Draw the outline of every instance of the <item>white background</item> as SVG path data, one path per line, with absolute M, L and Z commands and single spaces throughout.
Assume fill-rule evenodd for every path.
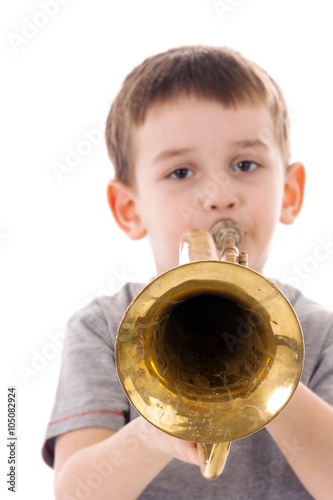
M 16 499 L 53 499 L 52 487 L 53 473 L 42 461 L 40 452 L 55 393 L 61 358 L 61 342 L 66 322 L 76 309 L 100 293 L 116 291 L 128 279 L 142 281 L 154 274 L 154 265 L 146 242 L 132 242 L 124 237 L 113 221 L 106 202 L 106 184 L 114 173 L 101 139 L 77 159 L 77 166 L 61 176 L 54 171 L 55 162 L 66 164 L 66 154 L 88 138 L 84 135 L 98 128 L 105 120 L 111 103 L 125 75 L 147 56 L 178 45 L 191 44 L 227 45 L 239 50 L 268 70 L 281 86 L 289 106 L 292 127 L 293 159 L 304 161 L 308 174 L 304 208 L 295 225 L 279 228 L 271 258 L 267 265 L 266 275 L 295 281 L 307 295 L 332 308 L 331 282 L 333 267 L 332 121 L 333 109 L 332 97 L 333 81 L 332 60 L 333 38 L 331 26 L 332 9 L 330 0 L 224 0 L 225 12 L 219 11 L 211 0 L 128 0 L 123 2 L 76 0 L 49 1 L 59 7 L 48 15 L 42 7 L 46 0 L 18 0 L 1 4 L 1 92 L 0 267 L 2 359 L 1 363 L 0 478 L 2 498 L 14 498 L 6 490 L 7 455 L 6 442 L 6 387 L 15 384 L 18 397 L 18 478 Z

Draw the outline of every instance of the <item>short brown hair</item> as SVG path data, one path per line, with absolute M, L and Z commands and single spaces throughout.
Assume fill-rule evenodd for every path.
M 154 104 L 169 101 L 182 95 L 194 95 L 198 97 L 218 101 L 227 106 L 235 106 L 239 103 L 250 103 L 267 105 L 273 119 L 276 136 L 286 162 L 288 162 L 290 153 L 289 136 L 289 121 L 287 107 L 279 86 L 260 66 L 244 57 L 238 52 L 229 48 L 202 46 L 187 46 L 172 49 L 145 59 L 142 63 L 134 68 L 125 79 L 122 86 L 111 107 L 106 124 L 106 139 L 109 155 L 115 169 L 116 178 L 128 184 L 134 182 L 134 158 L 131 139 L 134 127 L 143 124 L 148 109 Z

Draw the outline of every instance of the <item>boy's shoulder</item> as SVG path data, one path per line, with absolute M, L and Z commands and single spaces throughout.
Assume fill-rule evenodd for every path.
M 128 307 L 130 303 L 140 292 L 148 283 L 130 282 L 126 282 L 116 293 L 112 295 L 105 295 L 97 297 L 92 303 L 96 303 L 107 312 L 110 308 L 118 311 L 124 307 Z
M 333 312 L 321 304 L 312 299 L 308 298 L 303 292 L 291 285 L 283 283 L 276 279 L 271 279 L 272 282 L 279 288 L 289 301 L 295 310 L 297 314 L 303 318 L 303 320 L 311 321 L 312 317 L 314 321 L 321 321 L 319 322 L 327 321 L 328 323 L 333 322 Z
M 105 295 L 97 297 L 84 306 L 78 309 L 72 316 L 68 322 L 67 327 L 68 334 L 72 339 L 77 336 L 82 338 L 86 334 L 94 333 L 104 337 L 113 337 L 117 331 L 120 322 L 127 308 L 131 302 L 144 287 L 147 284 L 135 282 L 128 282 L 117 292 L 113 295 Z
M 287 298 L 293 307 L 297 315 L 303 332 L 306 355 L 308 362 L 311 358 L 313 362 L 317 362 L 323 354 L 328 348 L 331 354 L 333 347 L 333 312 L 321 304 L 307 297 L 298 289 L 288 284 L 282 283 L 274 279 L 273 282 Z M 332 359 L 332 353 L 329 357 Z
M 118 326 L 125 312 L 125 311 L 132 301 L 146 285 L 146 283 L 131 282 L 127 282 L 118 292 L 113 295 L 106 295 L 98 297 L 94 302 L 98 305 L 105 316 L 107 321 L 115 322 Z

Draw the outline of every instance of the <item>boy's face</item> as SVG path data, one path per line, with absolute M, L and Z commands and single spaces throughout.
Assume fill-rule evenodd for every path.
M 249 252 L 249 267 L 261 272 L 267 259 L 272 236 L 279 220 L 288 223 L 293 221 L 285 218 L 283 209 L 288 203 L 288 196 L 286 167 L 274 133 L 272 120 L 268 110 L 265 106 L 240 105 L 236 108 L 226 108 L 221 103 L 192 97 L 183 97 L 174 102 L 154 106 L 148 111 L 144 124 L 135 129 L 134 140 L 135 174 L 136 184 L 133 193 L 133 205 L 137 220 L 147 235 L 153 251 L 158 274 L 178 265 L 178 251 L 181 237 L 186 230 L 198 227 L 209 231 L 219 219 L 234 219 L 244 230 L 244 239 L 240 249 Z

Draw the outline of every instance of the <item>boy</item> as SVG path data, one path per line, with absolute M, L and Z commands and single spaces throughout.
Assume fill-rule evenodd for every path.
M 302 205 L 305 175 L 302 163 L 289 164 L 289 127 L 286 106 L 278 86 L 262 69 L 232 50 L 210 47 L 183 47 L 149 58 L 129 74 L 111 108 L 106 131 L 108 149 L 116 170 L 116 178 L 108 185 L 108 199 L 114 217 L 121 229 L 133 240 L 147 236 L 152 249 L 158 274 L 178 265 L 179 240 L 186 230 L 198 227 L 209 231 L 219 219 L 233 219 L 243 228 L 244 240 L 240 249 L 249 252 L 249 267 L 262 273 L 276 225 L 293 223 Z M 118 382 L 114 364 L 114 342 L 118 326 L 126 307 L 143 286 L 129 282 L 116 296 L 100 298 L 74 316 L 69 324 L 57 397 L 43 452 L 46 462 L 55 467 L 55 493 L 57 499 L 206 499 L 327 499 L 333 496 L 333 314 L 304 298 L 294 287 L 278 284 L 295 308 L 303 328 L 306 353 L 301 382 L 289 404 L 267 427 L 245 439 L 233 442 L 223 475 L 213 482 L 203 479 L 199 472 L 196 446 L 163 433 L 146 422 L 129 404 Z

